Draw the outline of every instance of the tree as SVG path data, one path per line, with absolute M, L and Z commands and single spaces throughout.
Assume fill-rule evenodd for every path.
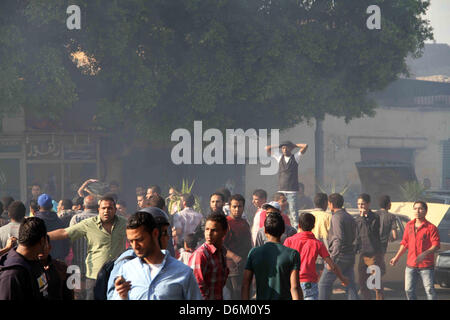
M 0 69 L 2 76 L 0 91 L 0 106 L 3 111 L 10 111 L 20 107 L 36 115 L 41 114 L 57 119 L 76 102 L 79 85 L 70 75 L 71 54 L 82 51 L 88 63 L 78 69 L 105 87 L 105 91 L 97 106 L 94 125 L 108 131 L 124 128 L 150 141 L 167 141 L 175 128 L 192 128 L 194 120 L 203 120 L 204 127 L 225 128 L 290 128 L 302 121 L 314 118 L 321 119 L 327 114 L 352 118 L 373 114 L 375 106 L 368 93 L 383 89 L 401 74 L 407 74 L 405 59 L 408 54 L 419 55 L 425 40 L 432 38 L 431 27 L 422 17 L 430 1 L 416 0 L 153 0 L 78 0 L 82 15 L 82 30 L 66 30 L 66 9 L 71 3 L 65 0 L 3 0 L 1 4 Z M 382 16 L 382 30 L 370 30 L 366 28 L 367 6 L 380 5 Z

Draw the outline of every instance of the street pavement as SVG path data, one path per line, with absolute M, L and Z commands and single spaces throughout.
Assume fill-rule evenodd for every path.
M 398 283 L 392 284 L 386 284 L 385 291 L 385 300 L 406 300 L 406 297 L 403 286 L 403 283 Z M 435 289 L 437 294 L 438 300 L 450 300 L 450 288 L 443 288 L 436 284 Z M 346 300 L 347 298 L 342 286 L 338 286 L 333 291 L 333 295 L 332 300 Z M 419 300 L 426 300 L 426 296 L 422 285 L 421 284 L 417 286 L 416 293 Z M 373 299 L 375 299 L 375 295 L 373 292 Z

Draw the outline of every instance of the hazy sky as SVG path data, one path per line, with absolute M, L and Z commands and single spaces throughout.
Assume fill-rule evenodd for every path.
M 430 21 L 433 28 L 434 38 L 437 43 L 446 43 L 450 45 L 450 0 L 431 0 L 431 5 L 426 16 Z

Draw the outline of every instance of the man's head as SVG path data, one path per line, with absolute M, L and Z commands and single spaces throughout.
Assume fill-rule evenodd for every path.
M 26 208 L 24 204 L 20 201 L 15 201 L 11 203 L 8 208 L 8 215 L 13 221 L 21 223 L 24 218 L 26 213 Z
M 257 189 L 253 192 L 252 199 L 252 203 L 256 208 L 260 209 L 265 202 L 266 204 L 267 198 L 267 193 L 265 190 L 261 189 Z
M 274 194 L 273 199 L 274 201 L 278 202 L 280 206 L 281 212 L 285 212 L 289 205 L 287 201 L 287 198 L 285 194 L 280 192 L 278 192 Z
M 207 244 L 213 245 L 217 248 L 222 248 L 223 241 L 228 229 L 228 223 L 226 217 L 223 213 L 212 213 L 207 217 L 205 227 L 205 239 Z
M 84 198 L 84 208 L 86 209 L 93 210 L 97 211 L 99 206 L 99 205 L 96 199 L 93 195 L 89 195 Z
M 383 195 L 379 197 L 379 206 L 381 209 L 390 210 L 391 208 L 391 200 L 389 196 L 387 195 Z
M 102 223 L 106 223 L 108 224 L 113 222 L 115 217 L 116 209 L 116 205 L 114 199 L 110 197 L 103 196 L 99 201 L 99 215 L 102 222 Z
M 103 197 L 108 197 L 113 199 L 116 204 L 118 200 L 118 198 L 117 194 L 110 192 L 108 192 L 104 194 Z
M 159 233 L 158 242 L 161 249 L 167 249 L 170 239 L 170 224 L 166 218 L 161 216 L 158 216 L 154 217 Z
M 8 211 L 8 208 L 11 203 L 14 202 L 14 198 L 13 198 L 10 196 L 6 196 L 1 198 L 1 201 L 3 205 L 3 209 L 4 211 Z
M 197 239 L 194 233 L 189 233 L 191 234 L 187 234 L 184 238 L 184 248 L 186 249 L 195 250 L 195 249 L 197 245 Z
M 42 189 L 40 184 L 35 182 L 34 182 L 31 187 L 31 191 L 32 197 L 33 199 L 37 199 L 42 193 L 41 189 Z
M 72 210 L 76 211 L 81 210 L 83 210 L 83 206 L 84 198 L 82 197 L 76 197 L 75 199 L 74 197 L 73 203 Z
M 231 196 L 230 201 L 230 214 L 232 218 L 237 219 L 241 218 L 243 214 L 245 205 L 245 199 L 242 195 L 238 194 L 236 194 Z
M 191 208 L 194 206 L 195 202 L 195 198 L 193 194 L 189 193 L 184 193 L 186 194 L 182 194 L 181 199 L 182 208 Z
M 366 214 L 369 212 L 370 206 L 370 195 L 366 194 L 367 193 L 363 193 L 359 195 L 357 199 L 357 206 L 359 210 L 360 214 Z
M 414 202 L 413 206 L 415 218 L 419 220 L 423 220 L 425 217 L 427 213 L 428 207 L 425 201 L 417 201 L 415 202 Z
M 323 210 L 324 211 L 326 211 L 328 206 L 328 198 L 326 194 L 324 193 L 317 193 L 314 198 L 314 202 L 315 208 L 319 208 Z
M 126 216 L 127 214 L 127 204 L 125 200 L 119 200 L 116 205 L 116 208 L 119 213 L 123 216 Z
M 281 151 L 284 156 L 291 156 L 292 154 L 292 150 L 297 146 L 290 141 L 283 141 L 279 146 Z
M 34 216 L 34 214 L 39 211 L 39 206 L 37 202 L 37 200 L 32 199 L 29 204 L 30 206 L 30 214 L 31 212 Z
M 137 204 L 138 208 L 143 208 L 145 196 L 143 195 L 137 195 Z
M 64 210 L 71 210 L 73 206 L 72 200 L 68 199 L 65 199 L 61 200 L 61 209 Z
M 231 195 L 230 191 L 226 188 L 222 188 L 220 189 L 215 192 L 220 193 L 224 196 L 224 203 L 229 203 L 229 202 Z
M 53 208 L 53 204 L 52 199 L 49 195 L 44 193 L 45 194 L 41 194 L 38 198 L 38 204 L 40 208 L 40 211 L 49 211 Z
M 109 189 L 111 193 L 118 194 L 119 194 L 120 189 L 119 187 L 119 183 L 116 181 L 111 181 L 109 185 Z
M 19 230 L 19 237 L 18 239 L 19 247 L 25 247 L 27 250 L 32 251 L 34 257 L 33 258 L 37 260 L 38 259 L 38 255 L 44 253 L 48 245 L 47 236 L 47 231 L 45 223 L 42 219 L 35 217 L 31 217 L 23 220 L 20 225 Z
M 263 204 L 262 207 L 262 209 L 266 211 L 267 214 L 274 213 L 281 214 L 281 207 L 279 203 L 275 201 L 271 201 L 271 202 Z
M 299 227 L 300 227 L 302 231 L 310 231 L 314 228 L 315 222 L 315 218 L 313 214 L 306 212 L 304 212 L 299 215 Z
M 143 204 L 143 208 L 148 207 L 156 207 L 162 210 L 165 210 L 165 200 L 160 195 L 154 194 L 149 198 L 148 199 L 144 199 Z
M 328 207 L 329 207 L 331 211 L 337 210 L 342 208 L 344 204 L 344 199 L 342 195 L 338 193 L 333 193 L 328 196 Z
M 147 190 L 146 198 L 148 199 L 153 195 L 161 195 L 161 188 L 157 185 L 152 185 L 154 186 L 150 186 Z
M 303 183 L 299 182 L 298 183 L 298 194 L 301 196 L 305 195 L 304 194 L 304 192 L 305 188 Z
M 50 253 L 52 247 L 51 244 L 50 239 L 48 235 L 46 235 L 47 245 L 42 252 L 38 254 L 38 258 L 44 266 L 46 266 L 48 261 L 48 257 Z
M 136 187 L 136 196 L 141 195 L 146 193 L 145 188 L 141 186 L 137 186 L 139 187 Z
M 225 203 L 224 202 L 224 198 L 223 194 L 216 192 L 210 196 L 210 208 L 212 213 L 223 213 L 223 207 Z
M 137 212 L 143 212 L 152 215 L 155 221 L 157 228 L 159 232 L 158 237 L 158 244 L 161 249 L 167 249 L 169 243 L 170 237 L 170 231 L 169 227 L 170 227 L 167 214 L 161 209 L 157 207 L 145 207 Z
M 279 213 L 275 212 L 269 212 L 264 223 L 264 227 L 265 233 L 272 236 L 279 239 L 284 232 L 285 230 L 285 225 L 284 221 L 282 217 Z
M 177 195 L 177 193 L 175 189 L 176 188 L 170 187 L 169 190 L 169 196 L 171 199 Z
M 142 259 L 147 257 L 157 250 L 161 250 L 160 249 L 158 241 L 159 232 L 155 220 L 151 214 L 144 212 L 137 212 L 129 218 L 126 229 L 127 238 L 135 253 L 138 257 Z

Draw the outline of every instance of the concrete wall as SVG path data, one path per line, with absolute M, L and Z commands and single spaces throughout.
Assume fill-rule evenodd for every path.
M 324 183 L 327 192 L 340 191 L 347 184 L 351 186 L 349 192 L 355 195 L 360 192 L 360 182 L 355 163 L 361 161 L 360 147 L 389 148 L 415 148 L 413 162 L 418 180 L 422 182 L 424 178 L 430 178 L 433 189 L 442 187 L 442 150 L 441 141 L 450 139 L 450 108 L 397 108 L 383 107 L 377 109 L 374 117 L 367 117 L 353 120 L 346 124 L 343 118 L 327 116 L 323 122 L 324 136 Z M 296 143 L 309 143 L 309 148 L 301 160 L 299 167 L 299 180 L 305 184 L 305 193 L 310 196 L 314 195 L 315 185 L 314 173 L 315 166 L 314 133 L 316 124 L 312 120 L 310 124 L 303 123 L 293 128 L 280 133 L 280 140 L 290 140 Z M 277 175 L 271 176 L 260 176 L 258 165 L 246 165 L 246 196 L 250 198 L 252 191 L 257 188 L 264 188 L 270 195 L 277 191 Z

